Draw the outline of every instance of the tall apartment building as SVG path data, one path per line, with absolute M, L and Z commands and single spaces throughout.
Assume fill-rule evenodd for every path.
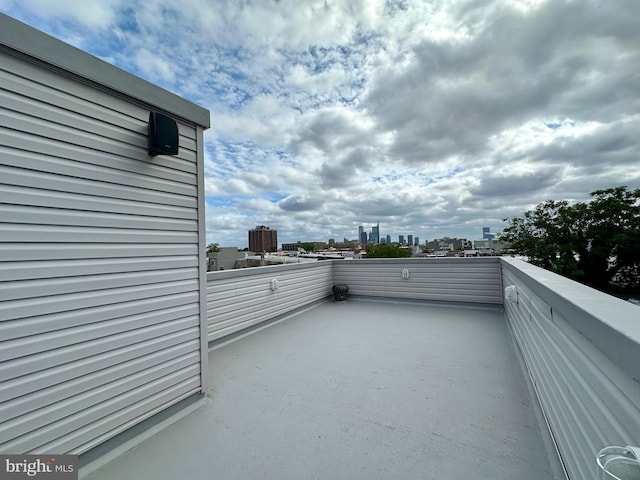
M 248 231 L 249 250 L 253 252 L 259 253 L 277 250 L 278 241 L 277 240 L 277 230 L 273 230 L 266 226 L 262 225 L 261 226 L 257 226 L 253 229 Z

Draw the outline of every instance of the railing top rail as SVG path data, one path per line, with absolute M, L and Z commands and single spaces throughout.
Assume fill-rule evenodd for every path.
M 292 263 L 242 268 L 238 269 L 214 271 L 207 272 L 207 281 L 212 281 L 233 278 L 247 277 L 264 274 L 268 274 L 277 275 L 278 273 L 301 269 L 324 268 L 328 266 L 333 260 L 322 260 L 315 262 L 308 262 Z M 336 261 L 344 261 L 342 260 L 335 260 Z

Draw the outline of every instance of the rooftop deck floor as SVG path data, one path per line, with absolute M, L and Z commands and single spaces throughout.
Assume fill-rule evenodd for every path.
M 559 466 L 501 311 L 496 308 L 478 308 L 351 300 L 344 302 L 326 302 L 254 334 L 210 351 L 211 390 L 204 405 L 102 468 L 85 477 L 91 480 L 114 479 L 347 479 L 469 479 L 474 478 L 532 480 L 561 478 Z

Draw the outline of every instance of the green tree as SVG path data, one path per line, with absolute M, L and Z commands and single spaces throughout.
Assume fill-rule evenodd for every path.
M 367 258 L 394 258 L 411 257 L 412 254 L 411 249 L 405 248 L 401 248 L 397 245 L 385 244 L 379 244 L 377 245 L 367 245 L 366 250 L 367 254 Z
M 315 244 L 310 242 L 306 242 L 308 243 L 304 243 L 300 244 L 300 247 L 306 251 L 304 252 L 311 253 L 315 251 Z
M 638 270 L 640 266 L 640 189 L 629 190 L 625 187 L 618 187 L 610 189 L 592 192 L 594 199 L 585 209 L 588 213 L 584 226 L 587 243 L 580 255 L 580 266 L 584 271 L 589 283 L 598 288 L 607 287 L 612 278 L 617 277 L 620 282 L 634 288 L 640 288 L 640 279 Z
M 640 288 L 640 189 L 630 190 L 624 186 L 591 192 L 593 199 L 590 203 L 579 203 L 571 205 L 566 201 L 549 200 L 538 205 L 533 210 L 525 212 L 523 216 L 505 219 L 509 226 L 503 231 L 500 239 L 511 243 L 512 250 L 527 256 L 532 263 L 602 290 L 607 290 L 611 281 L 615 279 L 632 288 Z
M 219 252 L 219 244 L 217 243 L 211 243 L 207 245 L 207 253 Z

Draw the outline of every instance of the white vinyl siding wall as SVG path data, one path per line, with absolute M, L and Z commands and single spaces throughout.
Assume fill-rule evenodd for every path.
M 195 124 L 179 120 L 180 155 L 151 157 L 147 153 L 147 126 L 149 110 L 161 108 L 130 99 L 44 65 L 0 50 L 0 284 L 2 300 L 0 319 L 0 453 L 82 453 L 145 418 L 201 390 L 201 357 L 199 243 L 204 243 L 199 234 L 197 147 L 202 135 Z

